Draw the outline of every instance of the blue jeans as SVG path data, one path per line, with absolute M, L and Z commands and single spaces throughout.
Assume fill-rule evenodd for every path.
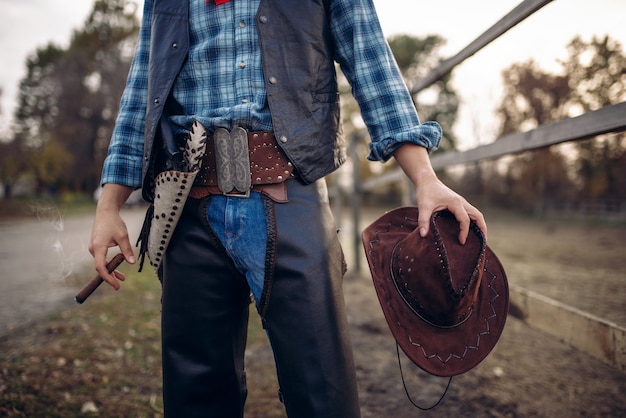
M 207 220 L 239 271 L 245 276 L 257 304 L 260 300 L 264 285 L 266 246 L 267 234 L 265 212 L 262 198 L 260 193 L 252 192 L 249 198 L 232 197 L 219 195 L 212 196 L 207 212 Z

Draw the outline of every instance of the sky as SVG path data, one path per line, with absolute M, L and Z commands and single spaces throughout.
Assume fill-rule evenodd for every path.
M 515 62 L 523 62 L 533 57 L 545 70 L 558 71 L 557 60 L 565 57 L 565 47 L 577 34 L 589 41 L 593 35 L 603 36 L 607 34 L 621 42 L 626 50 L 626 0 L 563 0 L 552 2 L 467 60 L 453 71 L 453 83 L 462 100 L 461 112 L 455 131 L 464 140 L 465 148 L 493 141 L 496 128 L 492 113 L 500 97 L 500 72 Z M 14 110 L 19 81 L 25 75 L 25 58 L 52 40 L 62 46 L 67 46 L 73 30 L 81 27 L 93 5 L 91 0 L 0 0 L 0 47 L 3 52 L 0 64 L 0 86 L 3 91 L 0 103 L 0 132 L 5 129 Z M 386 37 L 402 33 L 416 36 L 439 35 L 448 40 L 442 51 L 444 57 L 453 56 L 519 4 L 523 0 L 438 0 L 434 1 L 416 0 L 373 0 Z M 141 8 L 143 0 L 132 0 Z

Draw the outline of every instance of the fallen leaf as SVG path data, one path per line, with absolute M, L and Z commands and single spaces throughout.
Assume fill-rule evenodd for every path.
M 83 404 L 81 409 L 81 413 L 98 413 L 98 409 L 94 402 L 92 401 L 88 401 Z

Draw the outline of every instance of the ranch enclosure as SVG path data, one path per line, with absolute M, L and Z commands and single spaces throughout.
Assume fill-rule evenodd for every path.
M 515 303 L 520 301 L 511 294 L 511 310 L 501 339 L 491 355 L 475 369 L 454 379 L 450 391 L 440 406 L 432 414 L 436 416 L 527 417 L 575 416 L 596 417 L 623 416 L 626 412 L 626 382 L 624 372 L 591 355 L 586 348 L 562 340 L 549 330 L 545 332 L 526 319 Z M 489 230 L 488 244 L 503 263 L 510 284 L 518 293 L 533 289 L 533 297 L 547 298 L 561 310 L 572 308 L 579 315 L 591 314 L 596 321 L 605 321 L 626 330 L 625 291 L 626 256 L 626 229 L 625 224 L 596 221 L 537 220 L 511 213 L 481 208 L 485 212 Z M 362 274 L 349 275 L 346 281 L 346 300 L 354 322 L 356 355 L 365 369 L 360 376 L 361 390 L 365 381 L 374 393 L 364 398 L 369 417 L 406 416 L 423 416 L 405 400 L 392 338 L 377 303 L 363 254 L 361 269 Z M 427 404 L 435 401 L 446 383 L 413 368 L 408 385 L 413 396 Z M 563 329 L 571 329 L 574 315 L 565 315 L 564 319 L 553 316 L 554 311 L 548 310 L 548 314 L 533 321 Z M 382 390 L 397 401 L 397 406 L 388 410 L 373 400 L 385 399 L 376 390 Z M 364 226 L 383 213 L 382 209 L 362 209 Z M 574 326 L 570 333 L 586 334 L 589 330 Z M 406 374 L 408 361 L 404 358 L 403 365 Z M 385 388 L 385 384 L 394 384 L 393 389 Z M 589 338 L 600 340 L 599 336 L 588 335 Z
M 63 232 L 41 219 L 27 219 L 0 223 L 4 236 L 11 237 L 10 245 L 3 246 L 0 267 L 11 275 L 1 275 L 0 301 L 9 317 L 21 321 L 0 339 L 0 416 L 34 416 L 19 411 L 36 411 L 48 416 L 78 416 L 81 406 L 95 404 L 101 416 L 151 416 L 160 416 L 159 306 L 159 283 L 149 270 L 137 275 L 135 267 L 122 266 L 129 278 L 119 293 L 103 286 L 83 305 L 76 305 L 72 297 L 92 276 L 87 249 L 79 245 L 88 239 L 91 214 L 66 218 Z M 488 417 L 570 416 L 601 417 L 626 415 L 626 380 L 621 372 L 575 346 L 536 329 L 512 310 L 498 345 L 481 365 L 454 380 L 442 404 L 432 413 L 417 411 L 406 399 L 398 367 L 395 345 L 379 305 L 362 253 L 360 270 L 354 265 L 351 217 L 346 214 L 337 220 L 349 267 L 344 286 L 364 418 L 423 416 Z M 626 227 L 622 224 L 553 220 L 537 220 L 482 207 L 489 223 L 489 243 L 505 267 L 511 286 L 532 289 L 558 302 L 625 327 L 626 318 L 623 307 L 626 242 Z M 250 339 L 247 351 L 249 393 L 246 418 L 285 418 L 279 399 L 271 351 L 252 309 Z M 410 394 L 421 404 L 432 404 L 440 395 L 446 383 L 411 366 L 406 358 L 401 357 Z M 73 273 L 63 280 L 36 273 L 36 265 L 44 263 L 47 272 L 59 270 L 56 242 L 77 247 Z M 133 240 L 141 225 L 143 208 L 125 208 L 124 216 Z M 363 207 L 361 211 L 363 226 L 390 208 Z M 37 252 L 37 259 L 29 258 L 28 269 L 24 268 L 25 245 Z M 557 321 L 556 326 L 567 329 L 569 321 Z M 24 284 L 25 288 L 7 286 L 8 281 Z M 26 280 L 24 274 L 39 281 Z M 555 322 L 551 316 L 545 322 Z

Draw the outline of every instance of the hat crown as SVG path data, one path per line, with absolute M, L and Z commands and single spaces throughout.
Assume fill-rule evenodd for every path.
M 392 280 L 405 303 L 420 317 L 433 326 L 447 328 L 458 326 L 468 319 L 472 313 L 472 308 L 477 297 L 482 277 L 486 244 L 482 233 L 473 222 L 466 244 L 462 245 L 458 242 L 458 223 L 450 212 L 438 212 L 431 219 L 429 234 L 425 237 L 420 236 L 417 228 L 397 243 L 392 252 L 391 269 Z

